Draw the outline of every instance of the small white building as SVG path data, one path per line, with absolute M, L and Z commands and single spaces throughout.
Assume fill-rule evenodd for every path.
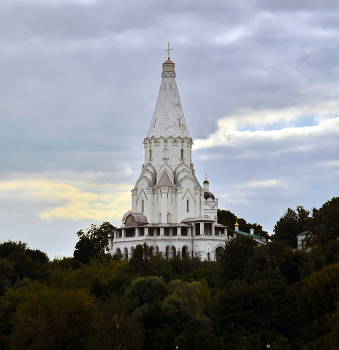
M 168 259 L 180 251 L 181 257 L 198 256 L 206 260 L 216 260 L 219 252 L 223 250 L 226 240 L 232 238 L 233 232 L 228 235 L 227 228 L 217 222 L 218 201 L 209 190 L 209 183 L 206 178 L 202 187 L 196 177 L 192 160 L 192 147 L 193 141 L 190 136 L 184 115 L 176 82 L 175 64 L 169 58 L 162 66 L 162 79 L 158 97 L 147 135 L 143 142 L 144 148 L 144 162 L 140 176 L 132 190 L 132 209 L 123 215 L 121 228 L 116 229 L 109 241 L 110 254 L 121 253 L 126 260 L 130 258 L 136 245 L 146 243 L 150 249 L 150 255 L 161 253 Z

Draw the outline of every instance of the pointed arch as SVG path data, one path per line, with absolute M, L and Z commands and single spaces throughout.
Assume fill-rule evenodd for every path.
M 159 185 L 160 180 L 166 171 L 169 181 L 170 179 L 171 186 L 175 185 L 174 184 L 174 174 L 172 168 L 165 162 L 159 169 L 157 173 L 157 185 Z
M 189 253 L 187 245 L 186 245 L 182 247 L 182 249 L 181 253 L 182 259 L 186 259 L 189 258 Z
M 185 176 L 191 177 L 193 181 L 194 179 L 191 168 L 184 162 L 181 162 L 175 169 L 174 171 L 175 183 L 177 183 Z
M 138 184 L 139 184 L 141 180 L 145 180 L 146 181 L 148 186 L 152 187 L 155 185 L 156 181 L 156 171 L 152 164 L 151 163 L 147 163 L 143 168 L 139 178 L 138 179 L 135 186 L 136 188 Z
M 195 200 L 194 195 L 192 193 L 190 189 L 191 188 L 187 188 L 187 189 L 182 198 L 183 202 L 186 198 L 187 200 L 187 197 L 192 200 L 193 200 L 194 203 Z
M 157 185 L 160 186 L 168 186 L 172 187 L 174 185 L 170 178 L 169 177 L 167 171 L 164 171 Z
M 143 196 L 146 200 L 147 202 L 147 197 L 146 193 L 143 188 L 142 188 L 139 192 L 137 196 L 137 204 L 139 201 L 141 196 Z
M 215 260 L 218 261 L 222 258 L 221 257 L 224 252 L 224 247 L 222 245 L 218 245 L 215 249 Z
M 123 258 L 126 260 L 128 260 L 128 248 L 126 247 L 125 246 L 124 251 Z

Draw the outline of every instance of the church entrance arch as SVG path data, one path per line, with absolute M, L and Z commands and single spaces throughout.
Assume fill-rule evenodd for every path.
M 224 252 L 224 248 L 221 246 L 220 246 L 216 248 L 215 251 L 215 259 L 216 261 L 220 261 L 221 257 Z
M 183 259 L 185 259 L 189 257 L 188 248 L 187 246 L 183 246 L 182 249 L 182 254 L 181 254 Z
M 149 256 L 152 257 L 154 256 L 154 248 L 152 245 L 149 249 Z
M 173 245 L 171 248 L 171 258 L 175 258 L 176 254 L 176 249 Z
M 170 248 L 168 245 L 166 248 L 165 256 L 166 260 L 170 259 Z

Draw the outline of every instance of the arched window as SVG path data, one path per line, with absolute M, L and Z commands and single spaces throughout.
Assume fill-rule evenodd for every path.
M 187 199 L 187 212 L 189 212 L 189 199 Z
M 152 159 L 152 149 L 149 149 L 149 159 Z
M 141 206 L 141 210 L 143 214 L 144 212 L 144 200 L 142 199 Z
M 181 149 L 181 157 L 180 155 L 181 159 L 184 159 L 184 151 L 185 150 Z

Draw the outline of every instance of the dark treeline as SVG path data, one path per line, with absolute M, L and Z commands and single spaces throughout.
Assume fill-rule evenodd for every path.
M 339 198 L 334 198 L 311 213 L 300 207 L 295 210 L 289 209 L 276 224 L 273 240 L 263 245 L 257 245 L 252 237 L 240 236 L 226 243 L 224 252 L 219 262 L 202 261 L 197 257 L 183 260 L 179 255 L 167 261 L 161 255 L 150 257 L 147 244 L 137 246 L 130 261 L 121 260 L 121 256 L 110 256 L 106 250 L 107 238 L 114 227 L 108 223 L 91 227 L 86 233 L 79 231 L 73 258 L 61 258 L 50 261 L 44 252 L 29 249 L 25 243 L 8 241 L 0 244 L 0 349 L 108 349 L 121 350 L 156 349 L 205 350 L 240 349 L 255 350 L 266 349 L 266 344 L 270 344 L 272 349 L 306 349 L 339 349 Z M 305 231 L 305 249 L 293 249 L 295 235 Z M 233 214 L 225 211 L 219 211 L 220 215 L 232 225 Z M 257 223 L 262 235 L 266 234 Z M 295 230 L 292 240 L 291 230 Z

